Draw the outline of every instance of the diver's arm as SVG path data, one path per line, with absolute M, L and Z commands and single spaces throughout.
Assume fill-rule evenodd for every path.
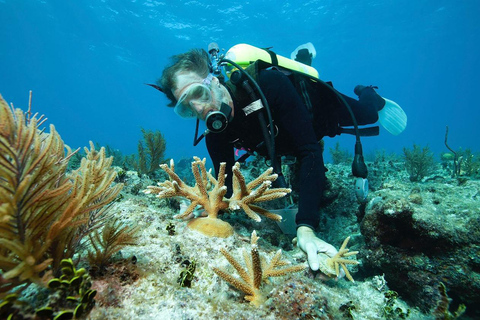
M 325 170 L 323 160 L 322 151 L 316 139 L 309 113 L 293 85 L 287 77 L 280 72 L 275 70 L 267 70 L 260 72 L 259 83 L 275 116 L 275 122 L 284 137 L 285 135 L 288 141 L 282 141 L 294 147 L 293 152 L 300 164 L 300 171 L 299 206 L 296 218 L 297 226 L 305 225 L 313 229 L 317 227 L 319 220 L 319 212 L 320 202 L 325 183 Z
M 218 174 L 221 162 L 226 162 L 226 173 L 227 175 L 225 183 L 228 189 L 226 196 L 230 196 L 232 192 L 232 168 L 235 162 L 233 146 L 228 140 L 227 134 L 223 133 L 211 133 L 205 136 L 207 149 L 214 166 L 215 175 L 218 179 Z
M 319 222 L 319 207 L 325 184 L 325 171 L 321 148 L 316 139 L 309 113 L 288 78 L 278 72 L 270 71 L 260 73 L 260 82 L 265 95 L 274 110 L 276 125 L 287 134 L 285 143 L 294 146 L 294 153 L 300 163 L 300 169 L 299 208 L 296 216 L 297 230 L 296 244 L 307 254 L 307 258 L 310 268 L 315 271 L 319 269 L 319 259 L 317 253 L 323 252 L 330 256 L 334 256 L 338 251 L 331 245 L 317 237 L 315 230 Z

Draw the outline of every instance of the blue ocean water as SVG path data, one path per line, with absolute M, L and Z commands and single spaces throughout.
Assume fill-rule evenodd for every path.
M 33 110 L 45 114 L 56 127 L 67 144 L 73 147 L 86 146 L 90 140 L 119 149 L 126 154 L 135 153 L 142 128 L 161 131 L 167 139 L 167 157 L 208 156 L 203 145 L 194 148 L 192 144 L 195 122 L 180 119 L 166 106 L 167 100 L 160 93 L 144 84 L 155 82 L 171 56 L 194 47 L 206 48 L 213 40 L 226 50 L 237 43 L 247 43 L 260 47 L 272 47 L 275 52 L 288 57 L 298 45 L 310 41 L 316 46 L 317 56 L 313 64 L 319 71 L 322 79 L 331 81 L 339 91 L 353 96 L 353 89 L 357 84 L 378 85 L 380 94 L 399 103 L 408 115 L 408 128 L 397 138 L 382 129 L 380 137 L 364 139 L 364 151 L 383 149 L 400 153 L 404 146 L 428 144 L 435 153 L 447 151 L 444 145 L 445 125 L 450 127 L 449 144 L 454 148 L 471 148 L 478 151 L 480 109 L 477 102 L 480 85 L 480 20 L 480 2 L 476 0 L 423 0 L 417 1 L 395 0 L 338 0 L 280 1 L 270 0 L 244 1 L 222 1 L 140 0 L 122 1 L 0 0 L 0 92 L 6 100 L 23 109 L 27 107 L 29 90 L 33 90 Z M 339 137 L 342 145 L 353 149 L 353 137 Z

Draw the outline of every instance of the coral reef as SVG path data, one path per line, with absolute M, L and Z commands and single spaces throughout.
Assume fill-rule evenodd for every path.
M 264 301 L 258 308 L 244 299 L 245 295 L 242 291 L 234 290 L 211 269 L 216 267 L 227 271 L 237 279 L 243 281 L 221 251 L 227 252 L 246 268 L 243 256 L 244 247 L 251 242 L 251 230 L 261 228 L 261 237 L 258 241 L 260 254 L 267 257 L 266 262 L 282 247 L 282 259 L 290 261 L 294 264 L 306 264 L 306 255 L 291 244 L 291 239 L 282 234 L 275 221 L 266 218 L 259 223 L 240 214 L 229 214 L 221 217 L 235 227 L 235 235 L 227 238 L 208 237 L 196 232 L 186 232 L 189 228 L 185 223 L 175 223 L 175 233 L 169 235 L 167 228 L 171 230 L 172 215 L 178 214 L 178 206 L 172 206 L 165 199 L 149 198 L 128 192 L 128 183 L 147 185 L 153 183 L 145 176 L 140 179 L 134 172 L 126 174 L 127 191 L 122 191 L 121 214 L 135 222 L 141 229 L 139 246 L 122 248 L 122 256 L 136 256 L 136 282 L 119 282 L 115 276 L 93 281 L 92 288 L 98 291 L 95 298 L 96 304 L 89 318 L 142 319 L 162 318 L 174 319 L 345 319 L 347 314 L 356 319 L 385 319 L 385 311 L 388 301 L 385 297 L 385 291 L 394 290 L 382 275 L 382 271 L 365 267 L 367 251 L 359 227 L 358 220 L 363 218 L 364 206 L 358 206 L 349 177 L 351 170 L 347 165 L 334 166 L 328 165 L 328 175 L 337 196 L 332 198 L 331 204 L 322 210 L 321 235 L 327 242 L 341 244 L 347 236 L 352 235 L 348 244 L 351 251 L 358 250 L 357 260 L 361 263 L 348 270 L 355 279 L 355 284 L 346 279 L 320 281 L 318 274 L 306 269 L 300 273 L 290 273 L 280 277 L 272 277 L 268 281 L 262 281 L 260 288 Z M 411 188 L 407 173 L 396 163 L 391 175 L 377 175 L 377 190 L 389 189 L 392 184 L 389 179 L 405 181 L 407 186 Z M 405 304 L 402 293 L 395 299 L 391 314 L 399 314 L 398 307 L 405 314 L 410 310 L 409 319 L 432 319 L 431 315 L 422 313 L 416 308 Z M 251 173 L 242 166 L 242 175 L 249 181 L 262 172 Z M 195 262 L 195 273 L 189 271 L 189 262 Z M 390 164 L 380 163 L 377 168 L 389 168 Z M 247 259 L 251 261 L 251 253 L 248 249 Z
M 238 274 L 218 248 L 222 248 L 243 263 L 242 252 L 246 250 L 250 259 L 250 229 L 243 226 L 240 220 L 234 236 L 227 238 L 210 238 L 195 232 L 185 232 L 189 228 L 184 224 L 177 224 L 175 236 L 169 235 L 165 228 L 171 221 L 171 215 L 176 211 L 165 206 L 159 213 L 158 205 L 140 196 L 131 196 L 122 202 L 124 212 L 140 226 L 142 230 L 139 246 L 122 249 L 122 255 L 127 256 L 135 255 L 138 259 L 136 266 L 140 276 L 135 282 L 121 285 L 107 285 L 112 281 L 117 281 L 112 277 L 102 280 L 102 289 L 94 281 L 91 287 L 97 290 L 96 305 L 91 314 L 90 319 L 195 319 L 344 319 L 340 307 L 349 301 L 357 308 L 351 311 L 356 319 L 383 319 L 384 299 L 384 291 L 389 289 L 387 285 L 379 286 L 376 282 L 356 276 L 354 285 L 345 279 L 323 282 L 315 278 L 313 273 L 307 269 L 299 273 L 291 273 L 281 277 L 271 277 L 268 282 L 264 281 L 260 288 L 266 300 L 260 307 L 256 307 L 244 299 L 245 293 L 234 289 L 214 273 L 213 266 Z M 258 243 L 260 254 L 265 256 L 268 263 L 280 248 L 273 244 L 275 231 L 280 238 L 281 233 L 276 227 L 275 222 L 265 219 L 261 222 L 262 234 Z M 190 287 L 182 287 L 178 282 L 179 274 L 185 270 L 185 260 L 196 261 L 196 270 Z M 306 264 L 306 256 L 299 248 L 293 248 L 289 250 L 282 250 L 282 260 L 292 261 L 292 265 Z M 431 319 L 412 308 L 411 319 Z M 407 307 L 400 297 L 397 301 L 398 306 L 406 311 Z M 262 237 L 267 230 L 272 234 L 269 238 Z M 255 221 L 243 219 L 252 226 Z
M 460 187 L 456 187 L 457 181 L 453 179 L 448 183 L 438 183 L 432 182 L 410 186 L 399 183 L 388 185 L 373 194 L 372 199 L 367 207 L 361 226 L 367 247 L 363 261 L 365 269 L 383 271 L 390 286 L 409 302 L 427 312 L 437 303 L 441 295 L 437 285 L 442 281 L 450 289 L 450 293 L 457 304 L 462 303 L 467 304 L 467 310 L 472 309 L 480 296 L 480 261 L 477 256 L 480 249 L 480 232 L 478 193 L 480 186 L 479 181 L 470 181 Z
M 213 266 L 213 271 L 221 278 L 226 281 L 239 290 L 246 294 L 245 299 L 257 307 L 264 303 L 265 298 L 260 289 L 262 281 L 267 281 L 269 277 L 275 277 L 282 276 L 289 273 L 299 272 L 305 269 L 307 265 L 298 265 L 275 269 L 290 264 L 287 260 L 281 260 L 282 251 L 280 248 L 268 264 L 259 254 L 257 242 L 259 238 L 256 234 L 256 231 L 253 231 L 251 237 L 251 254 L 250 258 L 245 250 L 243 256 L 246 269 L 231 255 L 223 248 L 220 249 L 221 252 L 238 273 L 241 279 L 236 278 L 226 271 Z
M 261 215 L 269 217 L 268 211 L 255 204 L 286 194 L 290 190 L 270 189 L 275 176 L 252 163 L 250 173 L 237 164 L 233 169 L 233 196 L 225 198 L 225 167 L 215 180 L 205 167 L 205 160 L 195 159 L 190 166 L 194 179 L 178 177 L 180 169 L 173 164 L 161 166 L 171 179 L 149 189 L 161 197 L 149 199 L 137 192 L 154 183 L 151 177 L 120 169 L 119 180 L 127 184 L 113 210 L 107 211 L 120 187 L 112 184 L 115 174 L 102 148 L 85 149 L 85 157 L 71 173 L 64 168 L 73 153 L 63 143 L 52 126 L 49 134 L 38 129 L 43 120 L 17 110 L 12 112 L 4 102 L 1 107 L 0 142 L 0 290 L 4 293 L 0 302 L 0 319 L 12 315 L 29 318 L 147 319 L 432 319 L 479 318 L 480 276 L 479 192 L 480 188 L 475 165 L 465 165 L 476 157 L 473 152 L 458 153 L 461 164 L 460 175 L 452 178 L 448 167 L 433 167 L 433 172 L 412 183 L 402 161 L 381 154 L 369 165 L 372 191 L 367 204 L 357 204 L 351 181 L 351 169 L 347 164 L 329 165 L 327 175 L 330 182 L 319 228 L 321 238 L 330 243 L 343 243 L 337 256 L 327 263 L 332 276 L 344 270 L 356 283 L 343 279 L 321 282 L 316 273 L 306 268 L 306 255 L 299 249 L 292 246 L 291 239 L 281 233 L 273 219 L 261 221 L 262 235 L 261 240 L 249 231 L 258 227 Z M 208 237 L 195 232 L 185 232 L 198 220 L 227 222 L 236 229 L 234 235 L 226 238 Z M 178 196 L 191 200 L 185 211 L 178 215 Z M 189 220 L 189 224 L 172 224 L 173 214 Z M 220 214 L 242 208 L 251 219 L 235 214 Z M 344 257 L 356 254 L 359 264 Z M 244 250 L 246 241 L 250 243 L 251 251 Z M 6 295 L 13 287 L 17 294 Z M 285 260 L 294 262 L 294 266 L 287 266 Z M 124 240 L 119 234 L 122 230 L 126 232 Z M 240 290 L 228 290 L 230 284 Z M 132 229 L 126 221 L 138 226 Z M 345 271 L 347 264 L 356 264 Z M 57 235 L 49 240 L 45 235 Z M 88 251 L 91 259 L 87 268 Z M 346 249 L 347 241 L 353 251 Z
M 228 237 L 233 234 L 233 228 L 226 222 L 217 218 L 221 211 L 242 209 L 252 220 L 261 221 L 259 214 L 274 220 L 280 220 L 281 216 L 272 213 L 254 204 L 283 197 L 292 190 L 284 188 L 270 188 L 272 182 L 277 178 L 277 174 L 272 174 L 273 168 L 267 170 L 257 178 L 247 184 L 244 177 L 240 171 L 240 164 L 236 163 L 232 170 L 233 174 L 233 195 L 229 198 L 223 198 L 227 191 L 225 184 L 225 163 L 221 164 L 217 181 L 205 167 L 205 159 L 201 160 L 195 156 L 192 168 L 196 182 L 195 186 L 189 186 L 176 175 L 173 159 L 169 166 L 162 163 L 161 168 L 169 175 L 170 179 L 155 186 L 148 186 L 144 193 L 149 194 L 156 194 L 158 198 L 182 197 L 187 199 L 191 202 L 184 212 L 176 216 L 176 218 L 187 219 L 191 218 L 195 209 L 200 205 L 205 211 L 206 217 L 193 218 L 188 224 L 190 228 L 209 236 Z
M 410 176 L 410 181 L 418 181 L 420 180 L 432 172 L 434 168 L 434 160 L 433 155 L 428 146 L 422 148 L 418 145 L 414 144 L 412 149 L 404 148 L 403 151 L 404 153 L 405 167 Z

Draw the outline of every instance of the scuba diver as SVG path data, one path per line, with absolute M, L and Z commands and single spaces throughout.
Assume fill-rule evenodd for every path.
M 359 129 L 357 125 L 368 125 L 379 121 L 390 133 L 399 134 L 406 127 L 406 115 L 397 104 L 378 95 L 373 86 L 357 85 L 354 90 L 358 100 L 339 93 L 332 85 L 319 79 L 315 69 L 310 66 L 315 54 L 314 46 L 310 43 L 297 47 L 289 59 L 279 56 L 267 49 L 261 49 L 244 44 L 235 46 L 224 55 L 220 55 L 217 44 L 211 44 L 207 50 L 195 49 L 172 57 L 172 63 L 166 67 L 156 85 L 151 85 L 164 93 L 170 101 L 169 106 L 182 118 L 198 118 L 194 146 L 205 136 L 207 148 L 217 174 L 221 162 L 226 162 L 228 168 L 233 168 L 235 161 L 235 148 L 246 150 L 248 154 L 258 154 L 270 160 L 275 172 L 279 175 L 275 187 L 284 186 L 285 182 L 281 173 L 280 156 L 294 156 L 299 164 L 298 210 L 295 217 L 297 244 L 307 255 L 310 268 L 314 271 L 319 269 L 317 253 L 322 252 L 332 257 L 338 252 L 333 246 L 318 237 L 315 232 L 320 220 L 320 206 L 326 180 L 322 146 L 318 142 L 325 136 L 333 137 L 342 133 L 351 133 L 357 135 L 353 173 L 357 178 L 355 186 L 359 200 L 365 200 L 368 191 L 367 172 L 363 159 L 359 135 L 378 135 L 378 127 Z M 201 137 L 197 138 L 199 120 L 205 121 L 207 129 Z M 223 65 L 230 79 L 226 82 L 220 69 Z M 231 186 L 232 175 L 230 170 L 225 185 Z M 241 56 L 246 54 L 246 65 L 240 65 Z

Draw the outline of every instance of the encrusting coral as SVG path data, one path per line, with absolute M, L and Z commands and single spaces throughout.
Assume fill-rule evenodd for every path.
M 106 158 L 104 147 L 98 152 L 91 143 L 91 150 L 86 149 L 87 154 L 78 169 L 69 173 L 66 172 L 69 158 L 73 153 L 69 147 L 65 145 L 52 124 L 49 134 L 38 128 L 44 123 L 43 116 L 31 115 L 30 109 L 25 115 L 21 109 L 12 110 L 0 95 L 0 275 L 0 296 L 20 284 L 33 282 L 43 284 L 51 277 L 47 271 L 58 272 L 62 259 L 70 258 L 81 245 L 85 236 L 98 227 L 110 204 L 119 193 L 123 185 L 111 185 L 117 175 L 111 166 L 112 158 Z
M 246 294 L 245 299 L 256 306 L 261 305 L 265 299 L 260 289 L 263 280 L 267 282 L 269 277 L 274 277 L 283 276 L 287 274 L 304 270 L 307 265 L 302 265 L 286 266 L 291 263 L 285 260 L 281 260 L 282 250 L 279 248 L 268 264 L 265 258 L 259 255 L 257 242 L 259 238 L 254 230 L 251 236 L 251 257 L 244 249 L 243 255 L 246 271 L 241 263 L 234 258 L 228 251 L 223 248 L 220 249 L 221 252 L 238 273 L 241 279 L 235 277 L 226 271 L 216 267 L 212 268 L 215 273 L 234 287 Z M 275 269 L 279 267 L 285 267 L 280 269 Z
M 176 218 L 189 219 L 198 205 L 204 208 L 207 216 L 195 218 L 188 222 L 188 227 L 209 236 L 228 237 L 233 234 L 233 228 L 226 222 L 218 219 L 218 214 L 222 211 L 243 209 L 248 216 L 256 221 L 261 221 L 260 215 L 277 221 L 281 220 L 281 216 L 272 213 L 265 209 L 255 205 L 255 203 L 268 201 L 283 197 L 292 190 L 285 188 L 270 188 L 272 183 L 279 176 L 272 173 L 273 169 L 269 168 L 257 178 L 247 184 L 244 177 L 240 171 L 240 164 L 236 163 L 232 169 L 233 175 L 233 195 L 229 198 L 224 198 L 227 191 L 225 184 L 225 163 L 221 163 L 218 175 L 218 180 L 214 178 L 212 174 L 205 169 L 205 159 L 201 160 L 197 157 L 193 157 L 192 168 L 196 183 L 193 187 L 188 185 L 178 177 L 174 170 L 174 163 L 171 159 L 170 166 L 163 164 L 159 166 L 169 175 L 170 179 L 155 186 L 148 186 L 144 193 L 149 194 L 157 194 L 158 198 L 182 197 L 192 201 L 184 212 L 176 216 Z

